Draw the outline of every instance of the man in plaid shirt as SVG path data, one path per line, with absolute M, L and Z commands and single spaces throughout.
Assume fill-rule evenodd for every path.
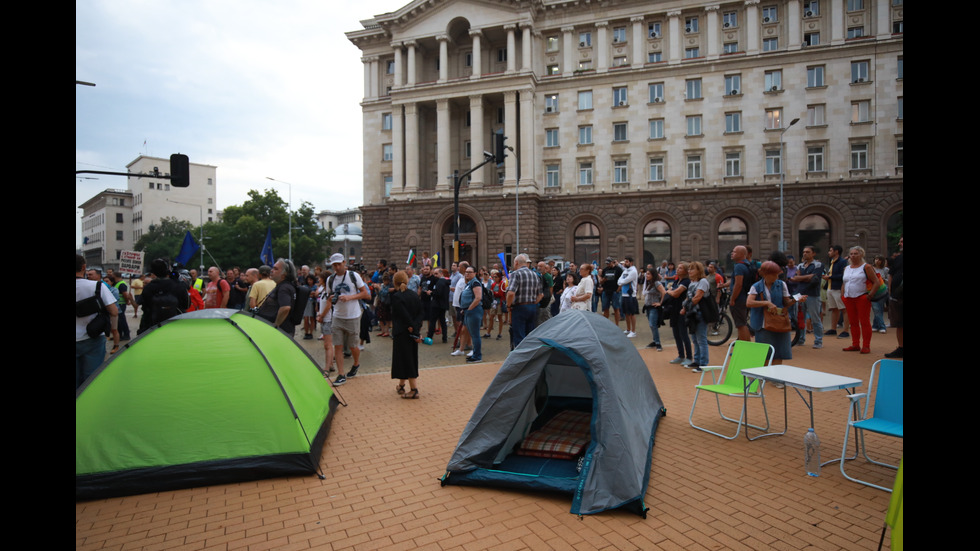
M 511 313 L 512 336 L 513 340 L 512 345 L 515 349 L 520 343 L 536 326 L 538 304 L 543 297 L 542 286 L 540 279 L 528 266 L 530 262 L 528 255 L 521 253 L 514 259 L 514 269 L 510 274 L 509 286 L 507 294 L 507 307 Z

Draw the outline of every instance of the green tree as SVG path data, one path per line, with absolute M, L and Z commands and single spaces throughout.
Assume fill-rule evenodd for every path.
M 157 258 L 164 258 L 171 260 L 177 255 L 183 242 L 186 232 L 193 228 L 191 222 L 170 217 L 163 217 L 159 224 L 150 225 L 147 231 L 135 245 L 135 250 L 144 252 L 145 265 Z

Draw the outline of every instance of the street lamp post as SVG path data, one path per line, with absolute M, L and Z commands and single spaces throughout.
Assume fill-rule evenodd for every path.
M 288 217 L 288 259 L 292 261 L 292 241 L 291 236 L 292 232 L 291 211 L 291 183 L 283 181 L 270 177 L 266 177 L 266 179 L 279 183 L 286 184 L 289 188 L 288 209 L 287 207 Z
M 779 218 L 780 222 L 779 241 L 778 249 L 783 252 L 787 251 L 788 247 L 784 237 L 784 194 L 785 172 L 784 146 L 783 135 L 801 119 L 795 118 L 789 124 L 789 125 L 780 132 L 780 155 L 779 159 L 780 163 L 780 209 Z

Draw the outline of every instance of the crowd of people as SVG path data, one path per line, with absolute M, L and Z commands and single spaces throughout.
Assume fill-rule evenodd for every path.
M 474 266 L 464 261 L 442 268 L 425 252 L 417 267 L 407 264 L 400 270 L 382 258 L 373 271 L 350 265 L 341 253 L 332 255 L 323 266 L 295 266 L 287 259 L 245 270 L 209 268 L 204 278 L 194 269 L 171 268 L 163 258 L 152 261 L 149 273 L 127 284 L 119 274 L 88 270 L 82 257 L 76 254 L 76 389 L 105 358 L 106 334 L 113 338 L 112 354 L 130 337 L 125 308 L 131 305 L 135 319 L 144 308 L 138 334 L 179 313 L 209 308 L 249 310 L 295 338 L 296 327 L 302 327 L 304 340 L 321 339 L 325 354 L 325 375 L 336 387 L 355 377 L 360 367 L 360 354 L 377 326 L 377 337 L 392 339 L 392 378 L 398 381 L 396 390 L 404 399 L 418 399 L 418 344 L 438 340 L 449 345 L 449 353 L 472 363 L 483 361 L 482 339 L 503 340 L 505 332 L 512 350 L 539 324 L 570 308 L 600 313 L 618 325 L 624 320 L 626 338 L 637 338 L 636 316 L 646 316 L 652 339 L 647 347 L 662 351 L 660 327 L 669 323 L 678 356 L 670 362 L 698 372 L 710 362 L 708 336 L 726 302 L 739 339 L 765 342 L 775 347 L 774 364 L 791 358 L 791 325 L 803 318 L 818 350 L 828 334 L 852 340 L 843 350 L 869 354 L 872 332 L 885 332 L 884 309 L 887 304 L 890 325 L 895 329 L 898 347 L 886 357 L 903 357 L 902 290 L 903 263 L 901 251 L 887 260 L 882 255 L 866 264 L 862 247 L 851 247 L 845 259 L 840 245 L 829 248 L 826 268 L 811 245 L 804 248 L 800 264 L 791 256 L 777 252 L 764 262 L 754 261 L 749 247 L 737 245 L 731 253 L 734 269 L 727 279 L 714 261 L 667 262 L 638 269 L 631 255 L 620 261 L 608 256 L 602 265 L 533 261 L 525 254 L 516 255 L 511 266 Z M 100 330 L 86 329 L 96 317 L 106 319 Z M 888 294 L 874 296 L 879 278 L 887 286 Z M 831 328 L 823 330 L 825 309 L 830 311 Z

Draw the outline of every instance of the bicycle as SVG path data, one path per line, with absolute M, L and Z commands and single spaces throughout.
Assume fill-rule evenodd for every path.
M 719 313 L 717 321 L 709 325 L 708 330 L 708 344 L 714 346 L 720 346 L 725 344 L 731 337 L 734 328 L 734 324 L 728 310 L 729 307 L 730 295 L 728 290 L 723 288 L 721 291 L 721 300 L 719 306 Z

